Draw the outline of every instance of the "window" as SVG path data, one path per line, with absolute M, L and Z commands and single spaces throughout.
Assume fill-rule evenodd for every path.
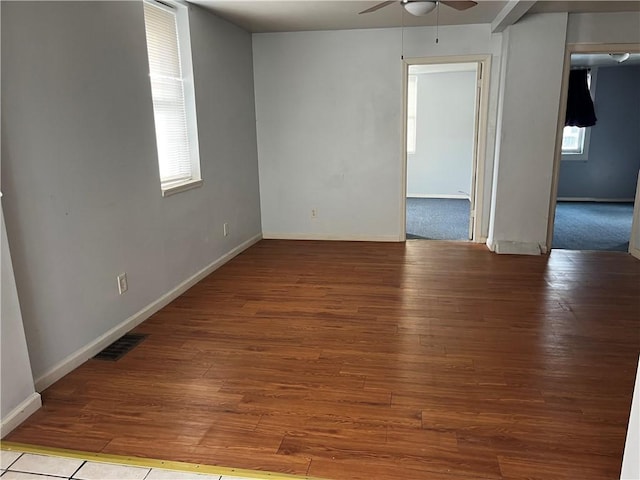
M 188 13 L 185 7 L 179 4 L 157 2 L 152 0 L 146 0 L 144 4 L 144 11 L 152 97 L 161 188 L 164 196 L 201 185 L 200 169 L 195 108 L 195 98 L 193 88 L 188 22 Z
M 586 159 L 586 156 L 590 131 L 585 127 L 565 126 L 563 129 L 563 134 L 561 148 L 561 154 L 573 157 L 574 159 L 581 160 Z M 592 74 L 590 71 L 587 75 L 587 84 L 593 98 L 592 78 Z
M 416 150 L 417 115 L 417 75 L 409 75 L 408 78 L 407 103 L 407 154 L 414 154 Z
M 585 132 L 586 128 L 582 127 L 569 126 L 565 126 L 563 130 L 562 147 L 562 154 L 582 154 L 584 149 Z

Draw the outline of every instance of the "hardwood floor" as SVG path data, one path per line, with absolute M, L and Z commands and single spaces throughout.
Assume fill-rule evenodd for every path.
M 134 330 L 150 336 L 117 363 L 91 360 L 43 392 L 44 406 L 6 440 L 107 453 L 292 473 L 332 479 L 614 479 L 619 475 L 640 343 L 640 261 L 622 253 L 552 251 L 550 256 L 502 256 L 489 253 L 482 244 L 411 241 L 406 244 L 328 242 L 262 241 L 224 266 Z

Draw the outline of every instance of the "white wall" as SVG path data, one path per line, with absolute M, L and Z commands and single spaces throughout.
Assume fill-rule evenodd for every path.
M 2 160 L 5 216 L 28 347 L 37 387 L 45 386 L 72 364 L 72 359 L 107 332 L 145 313 L 172 290 L 235 248 L 261 235 L 252 71 L 251 35 L 193 6 L 190 15 L 203 187 L 165 198 L 161 197 L 148 69 L 142 2 L 2 2 L 2 111 L 3 127 Z M 115 275 L 127 271 L 130 291 L 119 297 Z M 223 222 L 229 222 L 231 235 L 223 237 Z
M 471 187 L 474 139 L 476 92 L 476 79 L 477 71 L 464 71 L 417 74 L 417 108 L 416 153 L 407 155 L 407 196 L 428 197 L 453 197 L 469 198 Z
M 612 44 L 621 43 L 640 43 L 640 15 L 636 12 L 620 12 L 616 13 L 574 13 L 569 15 L 567 31 L 567 44 L 589 44 L 608 43 Z
M 545 249 L 557 125 L 566 35 L 567 13 L 529 15 L 517 23 L 507 28 L 505 35 L 506 57 L 501 79 L 500 120 L 494 178 L 494 196 L 492 200 L 492 222 L 488 242 L 491 249 L 501 253 L 521 253 L 536 254 Z
M 400 240 L 404 214 L 401 208 L 403 191 L 402 128 L 402 37 L 400 29 L 370 29 L 366 30 L 254 34 L 253 39 L 257 126 L 263 235 L 267 237 Z M 491 34 L 489 25 L 467 25 L 440 28 L 440 43 L 435 45 L 435 29 L 431 27 L 406 28 L 404 36 L 404 57 L 436 57 L 449 55 L 500 54 L 500 36 Z M 497 81 L 494 74 L 491 88 L 487 158 L 493 158 Z M 483 193 L 488 202 L 491 174 L 491 166 Z M 311 218 L 311 209 L 317 209 L 317 218 Z M 493 66 L 499 65 L 499 59 L 494 58 Z M 487 214 L 483 231 L 488 229 Z
M 640 476 L 640 359 L 639 361 L 636 376 L 635 385 L 633 393 L 629 424 L 626 439 L 621 471 L 621 480 L 637 480 Z
M 0 285 L 0 336 L 2 343 L 0 350 L 0 416 L 1 420 L 0 437 L 4 437 L 41 405 L 40 395 L 35 392 L 31 368 L 27 348 L 9 248 L 6 233 L 4 217 L 0 208 L 0 270 L 1 274 Z

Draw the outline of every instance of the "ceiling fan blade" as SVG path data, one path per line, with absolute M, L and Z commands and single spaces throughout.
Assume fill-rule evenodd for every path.
M 439 2 L 460 11 L 476 6 L 478 2 L 471 0 L 454 0 L 452 1 L 442 0 Z
M 384 1 L 375 5 L 372 7 L 358 13 L 361 14 L 370 13 L 376 11 L 389 5 L 393 3 L 397 0 L 391 0 L 389 1 Z

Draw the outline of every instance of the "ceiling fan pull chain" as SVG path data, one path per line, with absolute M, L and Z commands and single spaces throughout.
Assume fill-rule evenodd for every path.
M 436 2 L 436 38 L 435 43 L 438 44 L 439 40 L 439 11 L 440 1 Z
M 401 60 L 404 60 L 404 9 L 402 9 L 401 12 Z

